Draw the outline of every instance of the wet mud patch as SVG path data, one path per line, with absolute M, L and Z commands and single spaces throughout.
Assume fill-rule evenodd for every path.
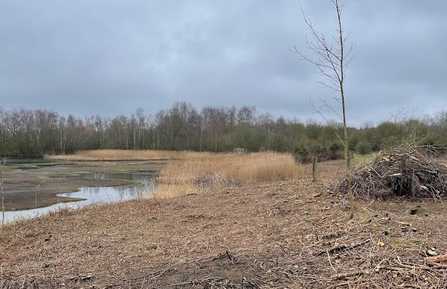
M 174 265 L 145 276 L 132 278 L 121 283 L 111 284 L 104 287 L 107 288 L 123 288 L 123 286 L 130 288 L 176 288 L 180 289 L 207 288 L 261 288 L 267 285 L 272 286 L 277 286 L 291 283 L 288 275 L 281 271 L 274 269 L 279 269 L 277 259 L 273 258 L 264 258 L 258 259 L 253 256 L 245 254 L 238 254 L 228 251 L 223 251 L 217 255 L 192 262 Z

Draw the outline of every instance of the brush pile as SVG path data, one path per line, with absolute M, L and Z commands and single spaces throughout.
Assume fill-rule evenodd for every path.
M 385 198 L 396 197 L 423 198 L 432 198 L 437 199 L 447 196 L 447 165 L 439 163 L 416 150 L 411 148 L 398 148 L 388 152 L 381 152 L 373 162 L 364 166 L 354 169 L 351 175 L 352 187 L 354 196 L 361 198 Z M 336 185 L 335 190 L 341 192 L 347 192 L 347 183 L 345 179 Z

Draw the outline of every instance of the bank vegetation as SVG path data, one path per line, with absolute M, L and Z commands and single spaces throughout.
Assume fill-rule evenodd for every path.
M 340 136 L 343 132 L 343 126 L 333 121 L 330 125 L 312 121 L 303 122 L 299 120 L 273 116 L 267 113 L 258 113 L 255 107 L 204 107 L 200 111 L 189 104 L 181 102 L 175 104 L 169 109 L 159 111 L 153 115 L 146 114 L 141 108 L 129 116 L 121 115 L 113 118 L 96 115 L 84 118 L 73 115 L 63 115 L 52 110 L 6 109 L 0 108 L 0 156 L 41 156 L 45 154 L 72 154 L 79 151 L 98 150 L 131 150 L 232 152 L 237 148 L 252 152 L 263 150 L 282 152 L 294 152 L 300 154 L 305 158 L 309 155 L 316 155 L 326 159 L 340 158 L 343 154 L 341 144 L 334 133 L 334 129 Z M 437 114 L 422 119 L 401 117 L 375 125 L 366 123 L 359 127 L 349 127 L 349 150 L 364 154 L 404 143 L 422 146 L 428 144 L 442 150 L 447 142 L 447 111 L 442 111 Z M 129 156 L 130 160 L 140 156 Z M 162 154 L 161 158 L 167 157 Z
M 160 172 L 158 187 L 154 195 L 156 197 L 163 198 L 195 194 L 206 191 L 217 191 L 227 188 L 240 186 L 248 182 L 264 182 L 294 180 L 301 178 L 304 174 L 303 166 L 297 163 L 290 154 L 285 154 L 270 152 L 264 152 L 262 153 L 240 154 L 203 154 L 197 158 L 190 158 L 180 161 L 175 161 L 169 162 L 165 168 Z

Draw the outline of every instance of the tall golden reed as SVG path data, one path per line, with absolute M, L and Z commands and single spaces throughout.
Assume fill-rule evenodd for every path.
M 87 151 L 80 151 L 74 154 L 70 155 L 47 155 L 46 158 L 56 160 L 88 161 L 129 160 L 155 160 L 159 159 L 168 160 L 180 160 L 194 158 L 202 158 L 207 156 L 207 153 L 201 153 L 190 151 L 172 151 L 150 150 L 89 150 Z
M 241 154 L 203 154 L 198 158 L 193 157 L 178 161 L 169 162 L 165 168 L 160 172 L 158 188 L 154 195 L 156 197 L 165 198 L 197 193 L 204 190 L 219 190 L 229 186 L 241 184 L 248 181 L 264 182 L 297 179 L 303 177 L 303 169 L 301 165 L 296 163 L 291 155 L 271 152 L 263 153 Z

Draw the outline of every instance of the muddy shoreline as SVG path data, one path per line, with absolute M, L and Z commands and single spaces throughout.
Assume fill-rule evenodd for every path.
M 82 179 L 73 178 L 77 173 L 81 172 L 98 173 L 126 173 L 138 171 L 159 171 L 166 163 L 166 161 L 116 161 L 72 162 L 48 160 L 48 162 L 40 162 L 35 166 L 25 169 L 23 165 L 12 164 L 4 168 L 2 173 L 3 177 L 5 200 L 5 207 L 6 211 L 13 211 L 44 207 L 62 202 L 78 201 L 80 199 L 59 197 L 58 194 L 78 191 L 80 187 L 107 187 L 133 185 L 138 182 L 130 180 L 100 180 Z

